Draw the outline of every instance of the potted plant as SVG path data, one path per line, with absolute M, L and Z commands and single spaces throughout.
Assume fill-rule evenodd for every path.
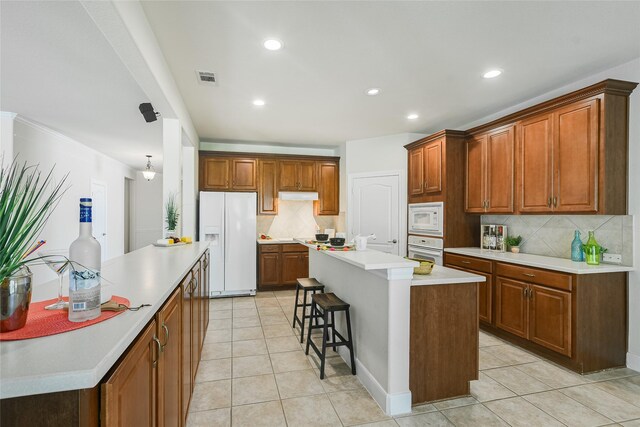
M 32 275 L 26 264 L 30 261 L 25 259 L 32 251 L 36 239 L 66 190 L 62 188 L 68 174 L 57 184 L 53 183 L 53 167 L 44 178 L 37 165 L 27 166 L 26 162 L 20 166 L 15 159 L 11 164 L 0 169 L 0 331 L 4 332 L 22 328 L 26 322 L 31 295 L 31 283 Z
M 165 207 L 166 220 L 167 226 L 167 237 L 175 237 L 179 216 L 178 206 L 176 202 L 176 197 L 175 193 L 171 193 L 168 197 Z
M 505 240 L 508 246 L 509 246 L 512 253 L 519 253 L 520 249 L 520 245 L 522 241 L 522 236 L 518 235 L 519 236 L 508 236 Z

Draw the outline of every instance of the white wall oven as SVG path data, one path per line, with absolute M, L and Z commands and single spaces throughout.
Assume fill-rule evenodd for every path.
M 443 265 L 443 239 L 438 238 L 410 235 L 408 238 L 408 254 L 409 258 L 429 260 L 434 262 L 437 265 Z
M 417 203 L 408 205 L 408 234 L 415 235 L 443 237 L 443 229 L 444 214 L 443 216 L 444 207 L 443 202 L 432 202 L 430 203 Z

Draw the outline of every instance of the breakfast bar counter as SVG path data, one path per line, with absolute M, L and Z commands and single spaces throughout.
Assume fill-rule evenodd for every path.
M 484 277 L 436 265 L 429 276 L 413 276 L 413 269 L 418 263 L 398 256 L 373 250 L 358 251 L 322 250 L 302 239 L 297 239 L 298 243 L 306 245 L 309 249 L 309 275 L 325 285 L 325 292 L 332 292 L 350 305 L 357 376 L 388 416 L 409 413 L 413 404 L 469 394 L 469 381 L 477 379 L 478 365 L 477 283 L 484 281 Z M 339 346 L 340 355 L 349 364 L 348 349 Z M 344 332 L 343 318 L 337 315 L 336 324 L 339 331 Z

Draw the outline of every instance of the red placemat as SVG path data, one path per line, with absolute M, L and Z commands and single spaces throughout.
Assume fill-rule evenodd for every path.
M 30 304 L 26 325 L 20 329 L 8 332 L 0 333 L 0 341 L 20 340 L 40 337 L 58 334 L 86 327 L 109 319 L 125 311 L 102 311 L 100 316 L 94 319 L 83 322 L 70 322 L 68 319 L 68 312 L 65 310 L 46 310 L 44 307 L 55 302 L 57 298 Z M 130 302 L 128 299 L 113 295 L 111 301 L 129 306 Z

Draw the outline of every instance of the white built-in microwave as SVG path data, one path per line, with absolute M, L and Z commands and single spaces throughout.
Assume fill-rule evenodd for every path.
M 408 233 L 415 235 L 437 236 L 442 237 L 443 235 L 443 223 L 444 219 L 443 212 L 443 202 L 432 202 L 428 203 L 417 203 L 408 205 L 409 218 L 408 219 Z

